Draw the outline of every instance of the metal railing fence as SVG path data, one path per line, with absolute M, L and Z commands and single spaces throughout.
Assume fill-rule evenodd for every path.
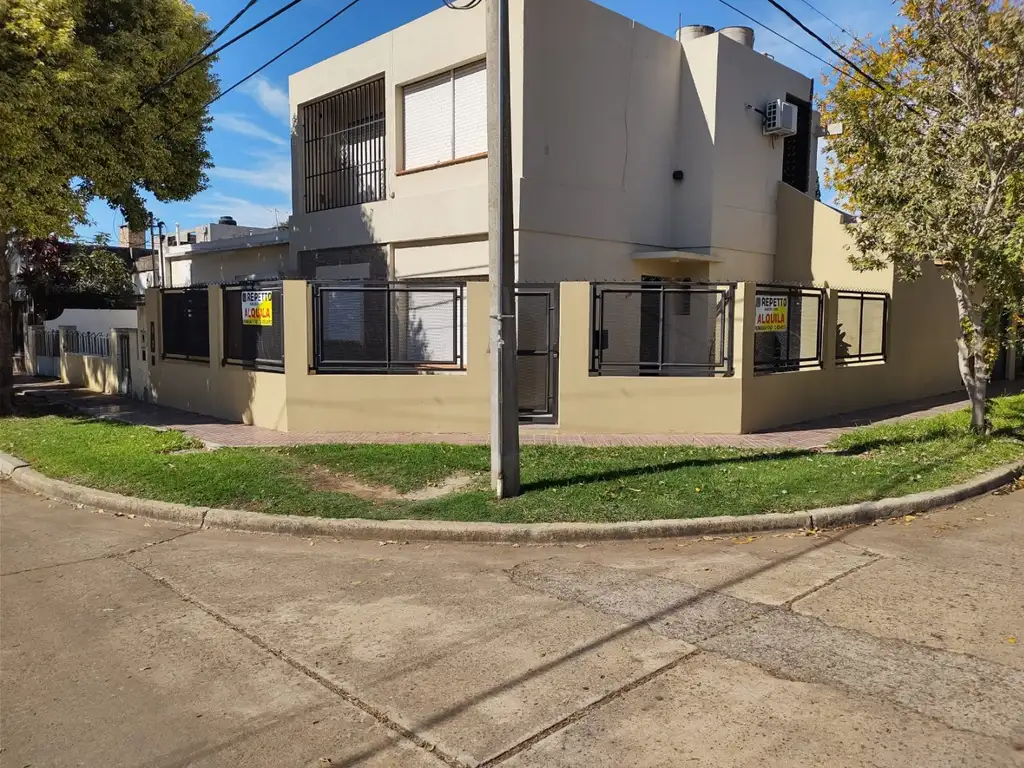
M 281 281 L 244 283 L 222 286 L 224 365 L 236 365 L 259 370 L 284 371 L 284 316 L 283 289 Z
M 206 288 L 161 288 L 161 350 L 163 358 L 203 361 L 209 361 L 210 354 L 209 331 L 209 294 Z
M 465 368 L 465 284 L 378 282 L 313 283 L 314 369 L 320 373 L 413 373 L 428 370 L 460 370 Z
M 65 333 L 65 351 L 74 354 L 104 357 L 110 357 L 110 333 L 86 332 L 68 329 Z
M 890 297 L 888 293 L 841 290 L 836 292 L 837 301 L 836 362 L 840 364 L 880 361 L 886 360 L 888 341 L 888 321 Z
M 654 375 L 667 376 L 727 376 L 733 373 L 733 324 L 735 283 L 646 281 L 638 283 L 596 283 L 592 285 L 591 342 L 590 375 L 634 376 Z
M 763 284 L 756 286 L 754 333 L 754 373 L 774 373 L 821 367 L 825 294 L 825 289 Z

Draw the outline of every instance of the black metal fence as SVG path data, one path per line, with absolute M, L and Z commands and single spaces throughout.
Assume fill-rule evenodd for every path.
M 110 338 L 109 333 L 82 332 L 75 330 L 67 330 L 65 334 L 65 351 L 74 354 L 104 357 L 110 357 Z
M 538 423 L 555 423 L 557 418 L 559 319 L 558 312 L 559 284 L 515 284 L 517 332 L 517 392 L 520 421 Z
M 733 371 L 733 321 L 735 284 L 649 281 L 640 283 L 597 283 L 592 286 L 592 321 L 591 375 L 634 376 L 702 376 L 731 375 Z
M 754 349 L 754 373 L 775 373 L 820 367 L 822 363 L 822 333 L 825 299 L 825 289 L 769 285 L 757 285 L 755 296 Z
M 890 295 L 878 292 L 837 291 L 836 363 L 841 364 L 860 362 L 885 361 L 887 352 L 888 317 Z
M 42 328 L 36 328 L 33 332 L 34 353 L 36 357 L 53 357 L 55 358 L 60 356 L 60 333 L 58 329 L 46 330 Z
M 210 355 L 209 332 L 209 295 L 206 287 L 201 288 L 161 289 L 162 357 L 201 361 L 208 361 Z
M 385 283 L 352 282 L 313 285 L 314 367 L 318 373 L 357 373 L 361 372 L 412 373 L 428 370 L 460 370 L 465 368 L 465 287 L 464 283 L 450 284 Z
M 223 335 L 224 352 L 223 365 L 238 365 L 259 370 L 284 371 L 284 327 L 283 290 L 280 282 L 268 283 L 251 283 L 223 286 Z

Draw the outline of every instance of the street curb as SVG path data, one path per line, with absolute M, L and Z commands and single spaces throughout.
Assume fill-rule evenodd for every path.
M 337 519 L 269 514 L 238 510 L 195 507 L 124 496 L 51 479 L 35 471 L 19 459 L 0 452 L 0 474 L 9 476 L 15 484 L 42 495 L 112 511 L 181 523 L 198 528 L 354 539 L 483 542 L 570 542 L 664 538 L 701 535 L 740 534 L 774 530 L 831 528 L 924 511 L 981 495 L 1015 481 L 1024 471 L 1024 461 L 1014 462 L 981 475 L 961 485 L 905 496 L 800 512 L 603 523 L 532 523 L 528 524 L 402 520 Z
M 529 524 L 401 520 L 382 521 L 365 519 L 328 519 L 312 517 L 278 515 L 214 508 L 207 514 L 204 527 L 234 530 L 280 533 L 303 536 L 324 536 L 353 539 L 484 542 L 567 542 L 661 538 L 717 534 L 736 534 L 753 531 L 792 529 L 810 526 L 808 513 L 795 513 L 602 523 L 533 523 Z
M 208 509 L 178 504 L 136 498 L 81 486 L 50 478 L 30 468 L 28 464 L 14 457 L 0 453 L 0 475 L 8 476 L 18 486 L 47 497 L 88 506 L 108 511 L 172 522 L 197 528 L 201 528 Z

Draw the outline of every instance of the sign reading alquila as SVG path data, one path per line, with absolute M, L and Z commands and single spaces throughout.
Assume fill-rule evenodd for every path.
M 787 330 L 788 310 L 788 296 L 758 295 L 755 300 L 755 332 L 783 332 Z
M 271 291 L 243 291 L 242 296 L 242 317 L 243 325 L 256 326 L 273 326 L 273 303 Z

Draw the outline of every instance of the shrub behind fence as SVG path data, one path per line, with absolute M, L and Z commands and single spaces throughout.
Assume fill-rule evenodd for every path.
M 591 374 L 625 376 L 650 375 L 673 376 L 708 376 L 732 374 L 733 313 L 735 284 L 648 281 L 640 283 L 597 283 L 592 286 L 592 337 Z
M 282 285 L 278 282 L 272 283 L 229 285 L 223 285 L 224 363 L 254 368 L 262 370 L 284 371 L 284 314 Z
M 413 372 L 432 369 L 463 369 L 465 365 L 465 284 L 353 283 L 315 284 L 313 289 L 314 367 L 319 372 Z
M 210 353 L 209 336 L 209 313 L 208 292 L 206 288 L 161 289 L 162 357 L 190 360 L 208 361 Z

